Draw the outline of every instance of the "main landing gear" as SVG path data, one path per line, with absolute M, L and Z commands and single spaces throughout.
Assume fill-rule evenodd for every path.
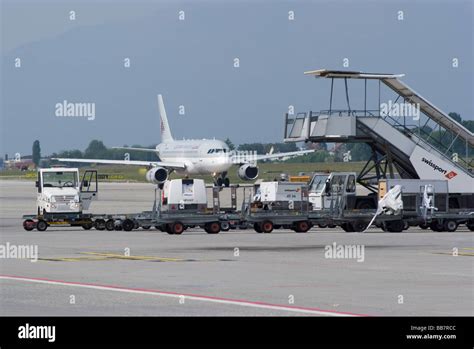
M 229 187 L 230 185 L 230 181 L 228 177 L 227 176 L 227 172 L 224 172 L 219 175 L 215 175 L 214 178 L 214 182 L 215 186 L 222 187 L 222 186 Z

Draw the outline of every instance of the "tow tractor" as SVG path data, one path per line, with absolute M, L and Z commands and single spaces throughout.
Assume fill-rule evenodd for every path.
M 97 170 L 86 170 L 80 180 L 79 168 L 67 168 L 57 167 L 55 168 L 43 168 L 38 170 L 37 180 L 35 184 L 37 189 L 37 215 L 23 215 L 24 220 L 23 225 L 24 229 L 29 231 L 35 228 L 40 231 L 45 231 L 49 225 L 58 225 L 81 226 L 85 229 L 91 229 L 94 224 L 91 216 L 82 212 L 88 209 L 92 201 L 98 198 Z

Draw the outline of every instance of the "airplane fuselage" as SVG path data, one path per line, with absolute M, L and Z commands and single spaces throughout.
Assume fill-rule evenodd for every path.
M 161 161 L 166 162 L 172 162 L 185 163 L 186 167 L 184 170 L 178 170 L 175 172 L 186 175 L 194 175 L 219 174 L 228 171 L 232 164 L 229 154 L 230 150 L 225 142 L 218 140 L 174 140 L 172 141 L 160 143 L 156 148 L 157 154 Z

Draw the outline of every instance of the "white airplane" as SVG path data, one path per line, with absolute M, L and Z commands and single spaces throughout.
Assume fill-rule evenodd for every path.
M 56 158 L 54 160 L 65 162 L 129 165 L 144 166 L 150 167 L 145 177 L 148 181 L 157 184 L 161 184 L 165 182 L 173 171 L 184 176 L 212 174 L 216 185 L 221 186 L 229 186 L 230 182 L 227 173 L 231 166 L 235 164 L 239 166 L 238 175 L 242 180 L 253 180 L 257 178 L 259 172 L 256 164 L 258 160 L 281 158 L 291 156 L 298 156 L 315 151 L 313 150 L 306 150 L 273 154 L 258 155 L 247 152 L 231 151 L 226 143 L 220 140 L 175 140 L 172 136 L 165 109 L 162 96 L 158 94 L 158 104 L 161 121 L 161 143 L 157 145 L 155 149 L 126 147 L 113 147 L 117 149 L 150 152 L 155 152 L 161 161 L 106 160 L 96 159 Z

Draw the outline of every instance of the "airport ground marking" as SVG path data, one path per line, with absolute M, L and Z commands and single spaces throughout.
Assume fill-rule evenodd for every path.
M 100 256 L 107 258 L 116 259 L 137 260 L 147 260 L 168 261 L 177 261 L 175 262 L 183 261 L 187 261 L 186 259 L 174 258 L 161 257 L 149 256 L 145 256 L 133 255 L 127 256 L 123 254 L 108 253 L 92 252 L 81 252 L 81 254 Z
M 229 259 L 218 259 L 214 260 L 208 259 L 201 260 L 193 259 L 171 258 L 167 257 L 147 256 L 142 256 L 134 255 L 128 256 L 121 254 L 110 253 L 88 252 L 79 252 L 87 256 L 71 257 L 62 257 L 40 258 L 37 259 L 42 261 L 65 262 L 70 262 L 93 261 L 106 261 L 119 259 L 124 260 L 139 261 L 162 262 L 201 262 L 224 261 L 234 261 Z
M 456 256 L 474 256 L 474 252 L 469 251 L 471 250 L 474 250 L 474 248 L 460 248 L 457 253 Z M 434 252 L 434 254 L 438 254 L 454 256 L 452 252 Z M 459 250 L 461 250 L 469 250 L 465 252 L 461 251 Z
M 455 255 L 453 255 L 452 251 L 451 253 L 447 252 L 434 252 L 434 254 L 446 255 L 453 256 L 474 256 L 474 251 L 473 253 L 463 252 L 459 252 Z
M 202 262 L 225 261 L 234 261 L 229 259 L 202 259 L 178 258 L 164 257 L 152 256 L 132 255 L 128 256 L 123 254 L 112 253 L 106 252 L 105 253 L 101 252 L 80 252 L 81 254 L 98 256 L 104 257 L 107 259 L 116 259 L 135 260 L 139 260 L 161 262 Z
M 76 257 L 38 258 L 42 261 L 67 262 L 94 261 L 102 261 L 118 259 L 129 260 L 140 260 L 144 261 L 165 262 L 193 262 L 199 260 L 192 259 L 170 258 L 166 257 L 146 256 L 128 256 L 121 254 L 110 253 L 88 252 L 80 252 L 83 256 Z
M 256 301 L 252 301 L 201 295 L 155 290 L 156 289 L 133 288 L 111 285 L 107 285 L 67 281 L 55 280 L 43 278 L 26 277 L 11 275 L 0 275 L 0 279 L 20 281 L 53 285 L 83 288 L 126 293 L 142 294 L 182 299 L 183 297 L 187 300 L 191 300 L 240 306 L 291 312 L 306 314 L 345 317 L 354 317 L 367 316 L 369 315 L 329 310 L 325 310 L 317 308 L 288 305 L 282 305 Z
M 107 260 L 110 258 L 97 256 L 98 257 L 89 256 L 85 256 L 83 257 L 71 257 L 51 258 L 39 258 L 38 260 L 44 261 L 63 262 L 71 262 L 90 261 L 102 261 Z

